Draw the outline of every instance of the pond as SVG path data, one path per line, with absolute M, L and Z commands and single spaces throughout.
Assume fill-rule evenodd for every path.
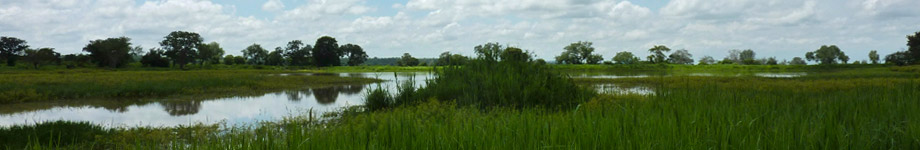
M 312 111 L 314 116 L 318 116 L 326 112 L 339 110 L 344 107 L 363 104 L 363 98 L 367 90 L 379 87 L 388 88 L 391 92 L 396 90 L 395 84 L 397 80 L 401 82 L 411 79 L 419 86 L 424 85 L 424 80 L 433 78 L 433 74 L 427 73 L 336 73 L 334 74 L 279 74 L 283 75 L 328 75 L 354 77 L 379 78 L 387 81 L 379 83 L 364 85 L 344 85 L 328 87 L 285 91 L 244 96 L 229 96 L 222 98 L 195 101 L 183 100 L 167 100 L 148 102 L 131 102 L 107 100 L 76 100 L 69 102 L 53 102 L 0 105 L 0 126 L 25 125 L 57 120 L 80 121 L 86 121 L 108 127 L 126 127 L 147 126 L 156 127 L 186 125 L 198 123 L 212 124 L 222 122 L 232 126 L 252 124 L 261 121 L 273 121 L 292 116 L 301 116 Z

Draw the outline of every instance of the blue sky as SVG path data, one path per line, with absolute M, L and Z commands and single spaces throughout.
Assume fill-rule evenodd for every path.
M 301 40 L 311 44 L 320 36 L 333 36 L 342 44 L 351 43 L 360 45 L 373 57 L 393 57 L 408 53 L 418 57 L 434 57 L 445 51 L 470 55 L 474 46 L 489 42 L 497 42 L 529 50 L 541 58 L 551 59 L 562 52 L 562 48 L 571 43 L 581 41 L 592 41 L 599 54 L 609 61 L 617 52 L 628 51 L 640 56 L 648 55 L 647 49 L 655 45 L 665 45 L 673 49 L 687 49 L 697 60 L 705 55 L 723 59 L 731 49 L 754 49 L 758 58 L 775 57 L 780 60 L 801 57 L 823 45 L 837 45 L 854 60 L 866 60 L 869 50 L 878 50 L 882 56 L 904 49 L 907 35 L 920 30 L 920 9 L 912 8 L 920 5 L 918 0 L 635 0 L 631 1 L 615 0 L 322 0 L 23 0 L 0 0 L 0 35 L 17 37 L 26 40 L 34 47 L 51 47 L 64 54 L 77 53 L 89 40 L 124 36 L 132 38 L 132 43 L 147 48 L 158 47 L 157 43 L 171 31 L 182 30 L 200 33 L 207 42 L 219 42 L 228 54 L 238 55 L 243 48 L 252 44 L 259 44 L 269 50 L 293 40 Z

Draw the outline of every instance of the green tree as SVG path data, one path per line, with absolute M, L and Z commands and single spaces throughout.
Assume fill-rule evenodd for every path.
M 604 59 L 601 55 L 593 54 L 595 50 L 592 42 L 584 41 L 580 41 L 578 42 L 572 43 L 564 48 L 564 51 L 560 55 L 556 57 L 557 63 L 566 64 L 597 64 Z
M 233 61 L 235 65 L 236 64 L 246 64 L 247 62 L 247 61 L 246 57 L 242 56 L 235 56 Z
M 8 37 L 4 36 L 0 38 L 0 59 L 6 60 L 8 66 L 15 66 L 16 60 L 18 56 L 22 55 L 23 51 L 29 48 L 26 41 L 13 37 Z
M 347 65 L 352 66 L 357 66 L 363 64 L 368 58 L 368 56 L 364 50 L 359 45 L 353 44 L 345 44 L 340 47 L 341 50 L 347 54 Z
M 899 51 L 897 52 L 886 56 L 885 60 L 887 64 L 892 64 L 900 66 L 907 65 L 911 63 L 912 59 L 909 51 Z
M 245 62 L 248 62 L 248 64 L 253 65 L 265 65 L 268 57 L 268 51 L 265 49 L 260 46 L 262 45 L 256 44 L 252 44 L 242 51 Z
M 56 52 L 55 53 L 53 48 L 41 48 L 37 50 L 29 49 L 25 50 L 25 55 L 23 58 L 24 61 L 28 62 L 32 65 L 34 69 L 37 69 L 43 64 L 51 63 L 57 61 L 57 59 L 59 59 L 60 54 Z
M 225 52 L 223 48 L 216 42 L 210 42 L 212 43 L 203 44 L 199 46 L 198 54 L 199 58 L 199 65 L 203 65 L 206 62 L 210 64 L 220 64 L 220 59 L 224 57 L 223 56 Z
M 195 60 L 198 56 L 199 47 L 202 43 L 203 39 L 198 33 L 182 31 L 174 31 L 163 38 L 165 39 L 159 43 L 165 51 L 167 57 L 169 57 L 173 62 L 173 64 L 178 65 L 180 69 L 184 69 L 185 65 Z
M 487 43 L 483 45 L 474 46 L 474 50 L 478 57 L 487 61 L 488 62 L 497 62 L 500 58 L 503 48 L 499 43 Z
M 266 65 L 277 66 L 283 66 L 284 64 L 285 59 L 283 54 L 283 50 L 281 47 L 277 47 L 275 50 L 270 52 L 267 57 L 266 61 Z
M 778 63 L 776 59 L 774 58 L 776 57 L 770 57 L 769 59 L 768 57 L 765 63 L 767 65 L 777 65 Z
M 729 60 L 729 62 L 731 62 L 735 64 L 742 64 L 743 60 L 741 59 L 741 55 L 742 51 L 741 50 L 733 49 L 734 50 L 729 50 L 729 55 L 723 60 Z
M 323 36 L 316 40 L 315 46 L 312 50 L 314 61 L 315 64 L 320 67 L 331 66 L 340 66 L 341 62 L 340 58 L 345 54 L 340 50 L 339 51 L 339 46 L 335 38 L 327 36 Z
M 849 57 L 845 55 L 845 53 L 840 50 L 837 46 L 833 45 L 827 46 L 829 45 L 822 45 L 818 50 L 811 52 L 806 53 L 806 58 L 810 61 L 816 61 L 820 63 L 818 64 L 837 64 L 838 62 L 839 61 L 845 63 L 849 60 Z
M 299 40 L 293 40 L 295 41 L 290 41 L 285 48 L 285 51 L 286 57 L 290 59 L 290 65 L 299 66 L 303 66 L 312 65 L 312 61 L 311 52 L 313 48 L 309 45 L 305 45 Z
M 692 54 L 690 54 L 687 50 L 681 49 L 683 50 L 677 50 L 671 54 L 669 56 L 668 61 L 673 64 L 691 64 L 695 61 L 692 58 Z
M 144 55 L 141 59 L 141 64 L 145 67 L 169 67 L 169 60 L 165 57 L 165 51 L 160 49 L 152 48 L 151 48 L 146 55 Z
M 794 57 L 790 62 L 791 65 L 805 65 L 808 63 L 805 60 L 800 57 Z
M 236 58 L 232 55 L 226 55 L 223 59 L 223 64 L 228 65 L 233 65 L 234 63 L 234 58 Z
M 508 47 L 502 51 L 501 56 L 501 60 L 504 62 L 530 62 L 532 58 L 531 59 L 531 55 L 519 48 L 513 47 Z
M 636 64 L 640 61 L 638 57 L 637 57 L 633 54 L 632 53 L 627 51 L 622 51 L 624 52 L 618 52 L 612 59 L 615 63 L 616 64 Z
M 709 56 L 705 56 L 701 58 L 699 62 L 699 65 L 709 65 L 716 64 L 716 62 L 713 57 Z
M 758 64 L 757 63 L 756 58 L 756 54 L 753 50 L 749 49 L 741 51 L 740 55 L 741 64 L 750 65 Z
M 649 49 L 649 52 L 652 53 L 651 55 L 647 57 L 649 62 L 657 64 L 660 63 L 666 63 L 666 55 L 663 53 L 669 52 L 671 49 L 663 45 L 655 45 L 654 47 Z
M 920 64 L 920 32 L 916 32 L 912 35 L 907 35 L 908 41 L 907 45 L 908 47 L 907 53 L 911 57 L 907 60 L 910 60 L 909 64 Z
M 459 54 L 450 54 L 450 52 L 445 52 L 441 54 L 440 54 L 438 59 L 435 64 L 439 66 L 454 65 L 462 65 L 466 63 L 466 62 L 470 59 L 466 57 Z
M 869 54 L 869 57 L 873 65 L 874 64 L 878 64 L 879 58 L 879 56 L 876 50 L 871 50 Z
M 121 67 L 130 62 L 131 56 L 128 52 L 132 49 L 130 41 L 130 38 L 124 37 L 117 38 L 109 38 L 104 40 L 100 39 L 92 41 L 87 45 L 82 50 L 90 53 L 91 61 L 102 67 L 116 68 Z
M 397 62 L 398 65 L 401 66 L 416 66 L 420 63 L 418 59 L 413 57 L 408 53 L 404 53 L 404 54 Z

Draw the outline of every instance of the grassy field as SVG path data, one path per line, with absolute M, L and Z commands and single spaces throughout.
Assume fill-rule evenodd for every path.
M 95 98 L 118 99 L 127 99 L 150 98 L 173 96 L 194 96 L 212 94 L 249 92 L 323 86 L 345 84 L 378 82 L 376 79 L 352 78 L 346 78 L 331 76 L 278 76 L 274 74 L 289 73 L 298 73 L 298 71 L 272 70 L 245 70 L 241 69 L 227 70 L 201 70 L 179 71 L 174 70 L 152 71 L 81 69 L 68 70 L 9 71 L 0 73 L 0 103 L 16 103 L 34 101 L 63 100 Z
M 359 107 L 345 109 L 328 119 L 295 117 L 276 122 L 267 122 L 256 126 L 223 128 L 218 125 L 204 125 L 162 128 L 135 128 L 97 129 L 92 125 L 76 123 L 52 123 L 34 126 L 20 126 L 0 129 L 0 138 L 31 137 L 12 147 L 22 146 L 37 149 L 71 148 L 76 149 L 96 148 L 101 149 L 920 149 L 920 84 L 920 66 L 895 67 L 879 66 L 860 66 L 833 68 L 804 66 L 800 68 L 788 68 L 789 72 L 807 70 L 808 75 L 795 78 L 768 78 L 752 76 L 666 76 L 641 78 L 591 79 L 572 79 L 580 85 L 607 84 L 650 87 L 655 93 L 649 95 L 631 94 L 601 94 L 570 109 L 548 110 L 537 107 L 482 107 L 478 105 L 462 105 L 451 101 L 432 99 L 415 104 L 386 108 L 372 112 L 365 112 Z M 87 129 L 87 134 L 95 135 L 91 141 L 81 134 L 70 133 L 57 136 L 42 136 L 47 132 L 36 132 L 48 126 L 61 128 Z

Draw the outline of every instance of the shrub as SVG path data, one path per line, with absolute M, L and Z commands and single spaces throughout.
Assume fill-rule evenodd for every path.
M 97 136 L 102 136 L 110 133 L 110 131 L 106 130 L 99 126 L 86 122 L 55 121 L 53 122 L 46 122 L 28 126 L 14 126 L 7 128 L 0 128 L 0 145 L 4 146 L 1 148 L 14 149 L 19 149 L 24 148 L 27 146 L 34 146 L 38 145 L 54 147 L 81 146 L 85 146 L 91 142 L 95 141 Z

